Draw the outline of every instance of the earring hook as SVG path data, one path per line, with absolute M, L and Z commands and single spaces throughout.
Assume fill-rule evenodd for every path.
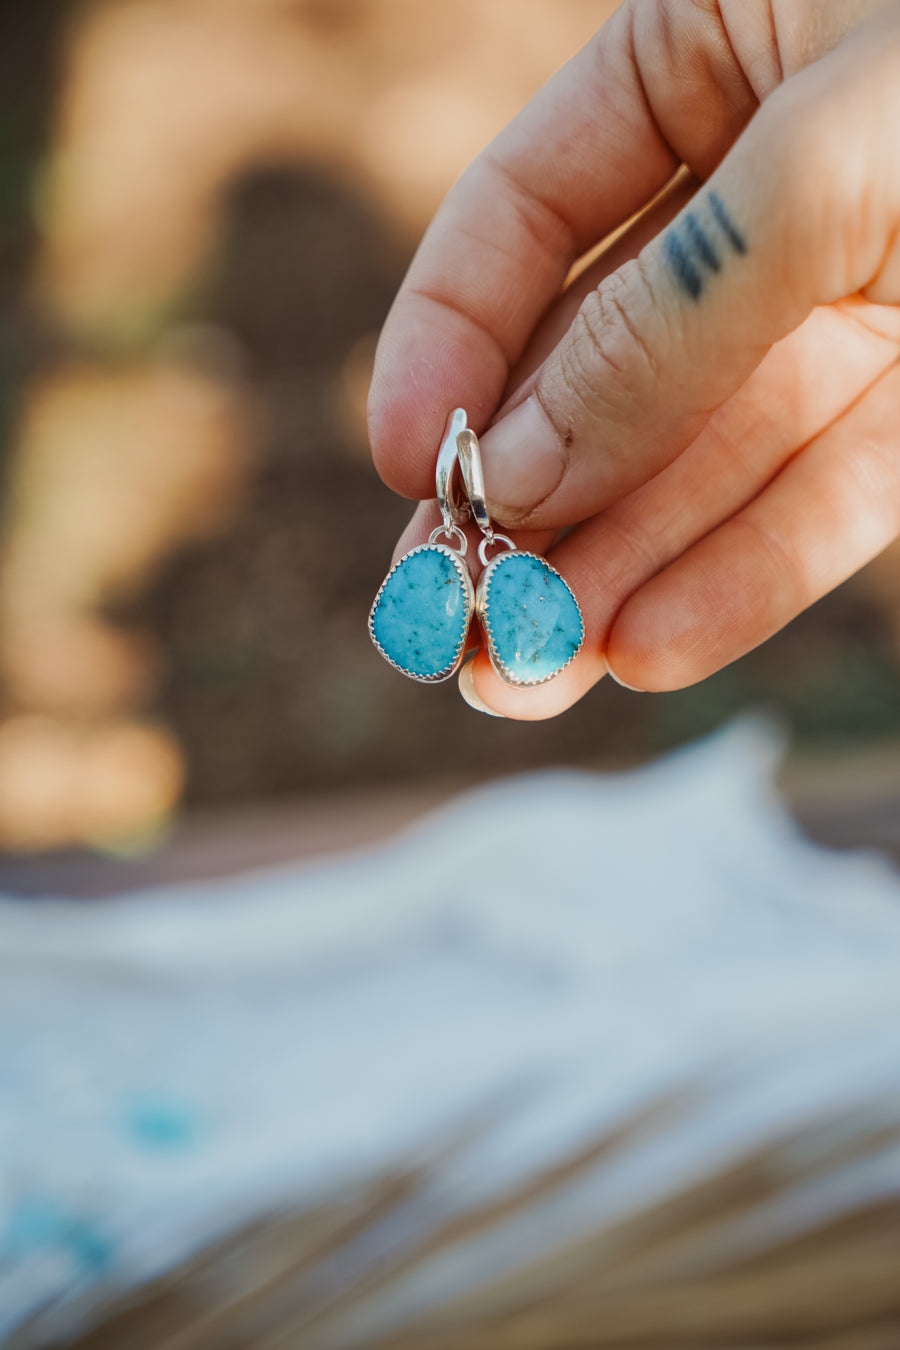
M 460 498 L 456 474 L 459 464 L 457 444 L 458 437 L 466 429 L 467 415 L 463 408 L 456 408 L 449 416 L 443 441 L 438 455 L 436 469 L 436 495 L 446 531 L 462 525 L 472 517 L 468 502 Z
M 490 543 L 494 541 L 494 532 L 486 504 L 483 470 L 478 439 L 472 429 L 466 428 L 456 436 L 456 445 L 466 491 L 474 518 L 486 540 Z

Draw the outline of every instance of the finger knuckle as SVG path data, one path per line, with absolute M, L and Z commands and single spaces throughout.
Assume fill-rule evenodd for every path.
M 633 387 L 656 379 L 660 373 L 660 358 L 654 324 L 659 317 L 645 267 L 637 257 L 606 278 L 586 299 L 581 307 L 572 355 L 594 382 L 606 372 Z
M 759 140 L 772 147 L 771 172 L 779 186 L 778 219 L 781 228 L 780 279 L 786 290 L 805 302 L 811 289 L 818 303 L 830 302 L 861 288 L 880 253 L 885 235 L 885 203 L 889 198 L 892 175 L 871 173 L 876 160 L 867 117 L 852 114 L 862 97 L 858 86 L 839 71 L 829 84 L 818 67 L 783 85 L 762 107 L 757 132 Z

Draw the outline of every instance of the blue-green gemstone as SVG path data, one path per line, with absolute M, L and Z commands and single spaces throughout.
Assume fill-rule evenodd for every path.
M 462 653 L 472 612 L 471 584 L 463 565 L 452 551 L 442 545 L 424 545 L 405 555 L 390 572 L 377 596 L 369 618 L 370 633 L 381 654 L 404 673 L 423 681 L 440 680 L 452 674 Z
M 485 574 L 481 590 L 480 610 L 491 657 L 499 673 L 511 684 L 536 684 L 552 678 L 576 656 L 583 644 L 584 626 L 579 607 L 570 588 L 556 570 L 544 559 L 528 552 L 512 551 L 495 559 Z

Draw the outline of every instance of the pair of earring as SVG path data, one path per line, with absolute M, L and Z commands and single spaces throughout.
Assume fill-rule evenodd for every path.
M 436 494 L 443 521 L 431 534 L 427 543 L 410 550 L 393 567 L 379 589 L 369 616 L 369 632 L 376 647 L 388 662 L 410 678 L 431 684 L 452 677 L 463 660 L 472 616 L 477 613 L 493 668 L 508 684 L 519 687 L 540 684 L 558 675 L 578 654 L 584 642 L 584 623 L 578 603 L 566 581 L 543 557 L 517 548 L 512 540 L 494 530 L 487 510 L 479 445 L 461 407 L 451 413 L 436 465 Z M 461 526 L 473 517 L 482 534 L 477 554 L 484 568 L 476 592 L 465 561 L 469 541 Z M 488 551 L 499 547 L 503 550 L 489 561 Z M 461 497 L 458 478 L 461 471 L 465 492 Z

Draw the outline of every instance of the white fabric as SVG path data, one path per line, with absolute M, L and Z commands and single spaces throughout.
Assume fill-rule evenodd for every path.
M 521 1223 L 490 1248 L 410 1291 L 411 1305 L 517 1261 L 567 1234 L 637 1206 L 791 1124 L 900 1085 L 900 880 L 886 863 L 872 856 L 831 854 L 807 844 L 787 817 L 770 786 L 778 740 L 766 725 L 748 719 L 713 739 L 636 773 L 608 776 L 563 772 L 532 775 L 470 792 L 387 846 L 333 861 L 100 902 L 0 900 L 0 1343 L 27 1314 L 50 1301 L 62 1327 L 66 1302 L 88 1288 L 125 1288 L 181 1260 L 198 1245 L 276 1206 L 322 1195 L 335 1183 L 416 1157 L 480 1116 L 493 1120 L 451 1164 L 450 1206 L 508 1185 L 669 1086 L 702 1080 L 727 1085 L 698 1110 L 542 1215 L 539 1231 Z M 866 1188 L 882 1193 L 898 1184 L 898 1159 L 880 1164 L 792 1207 L 782 1221 L 794 1225 Z

